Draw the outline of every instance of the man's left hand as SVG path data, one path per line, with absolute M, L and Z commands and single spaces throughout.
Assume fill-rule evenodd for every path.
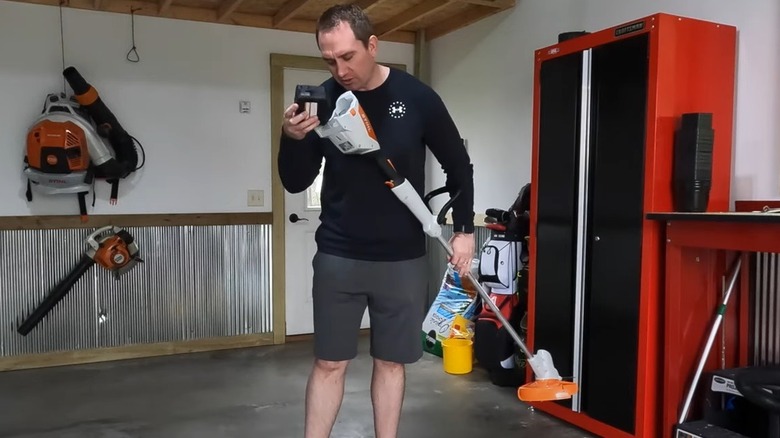
M 464 233 L 458 232 L 453 235 L 449 242 L 453 251 L 453 254 L 449 261 L 462 278 L 471 270 L 472 261 L 474 257 L 475 246 L 474 235 L 471 233 Z

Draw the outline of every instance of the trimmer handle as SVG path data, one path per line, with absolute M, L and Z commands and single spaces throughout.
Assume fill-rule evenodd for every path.
M 452 205 L 457 198 L 460 194 L 460 191 L 457 191 L 444 205 L 437 215 L 437 223 L 440 225 L 444 225 L 446 222 L 446 216 L 449 211 L 452 207 Z M 449 189 L 445 186 L 434 190 L 425 195 L 423 199 L 426 206 L 432 211 L 430 205 L 430 200 L 435 197 L 442 194 L 449 193 Z

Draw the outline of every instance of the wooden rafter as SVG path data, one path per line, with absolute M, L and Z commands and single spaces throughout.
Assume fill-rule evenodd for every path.
M 431 26 L 426 29 L 426 40 L 431 40 L 437 38 L 478 21 L 505 10 L 497 8 L 485 6 L 473 5 L 467 9 L 449 18 L 439 22 Z
M 109 0 L 1 0 L 5 1 L 55 6 L 62 5 L 69 8 L 126 14 L 133 13 L 139 16 L 154 16 L 163 18 L 226 24 L 309 33 L 314 33 L 316 25 L 315 18 L 317 14 L 333 3 L 333 0 L 277 0 L 275 10 L 259 2 L 244 2 L 238 0 L 203 1 L 199 0 Z M 415 44 L 417 35 L 425 35 L 425 40 L 434 39 L 489 16 L 513 7 L 517 0 L 418 0 L 411 6 L 409 1 L 385 0 L 350 0 L 372 15 L 375 25 L 376 33 L 385 41 Z M 239 8 L 246 3 L 246 8 Z
M 232 0 L 230 1 L 222 1 L 220 7 L 217 12 L 217 21 L 223 21 L 235 11 L 241 4 L 244 0 Z
M 459 3 L 464 3 L 473 5 L 486 6 L 498 9 L 504 9 L 509 6 L 514 4 L 514 0 L 451 0 Z
M 173 1 L 174 0 L 160 0 L 159 13 L 163 14 L 167 13 Z
M 375 31 L 379 37 L 383 37 L 391 32 L 401 28 L 438 10 L 449 4 L 449 0 L 426 0 L 400 13 L 385 21 L 378 24 Z
M 285 3 L 273 17 L 273 27 L 276 28 L 283 24 L 287 21 L 293 18 L 298 11 L 306 5 L 311 0 L 290 0 Z
M 375 5 L 381 1 L 382 0 L 358 0 L 353 2 L 353 3 L 358 5 L 363 11 L 369 12 Z

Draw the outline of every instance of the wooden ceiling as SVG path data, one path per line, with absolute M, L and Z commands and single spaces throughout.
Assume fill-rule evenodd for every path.
M 136 15 L 153 16 L 169 18 L 313 33 L 317 17 L 328 7 L 346 1 L 330 0 L 9 0 L 19 2 L 57 6 L 61 4 L 66 7 L 128 14 L 132 10 Z M 365 10 L 372 20 L 380 40 L 408 43 L 415 43 L 418 31 L 423 30 L 426 40 L 431 40 L 513 7 L 516 0 L 352 0 Z

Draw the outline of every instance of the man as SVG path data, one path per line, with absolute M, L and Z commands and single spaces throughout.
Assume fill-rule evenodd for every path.
M 328 139 L 319 138 L 313 129 L 327 120 L 305 112 L 296 115 L 297 105 L 293 103 L 285 111 L 278 163 L 280 176 L 285 189 L 292 193 L 304 191 L 312 184 L 325 160 L 321 194 L 321 224 L 316 233 L 318 251 L 313 260 L 314 353 L 315 361 L 307 384 L 305 438 L 329 437 L 341 404 L 347 365 L 356 355 L 360 322 L 367 305 L 371 320 L 371 352 L 374 362 L 371 390 L 376 436 L 380 438 L 396 437 L 404 393 L 405 365 L 416 362 L 423 354 L 420 332 L 424 318 L 427 292 L 426 238 L 418 221 L 384 184 L 385 179 L 374 161 L 364 157 L 343 155 Z M 424 190 L 426 145 L 447 173 L 447 187 L 461 192 L 452 210 L 455 234 L 451 240 L 453 252 L 450 262 L 463 274 L 470 268 L 475 246 L 473 235 L 473 168 L 458 131 L 442 101 L 434 91 L 408 73 L 380 65 L 376 61 L 378 40 L 366 15 L 355 5 L 333 6 L 323 13 L 317 24 L 316 41 L 333 77 L 323 83 L 332 109 L 336 99 L 347 90 L 353 92 L 369 118 L 383 151 L 392 161 L 399 173 L 410 181 L 421 196 Z

